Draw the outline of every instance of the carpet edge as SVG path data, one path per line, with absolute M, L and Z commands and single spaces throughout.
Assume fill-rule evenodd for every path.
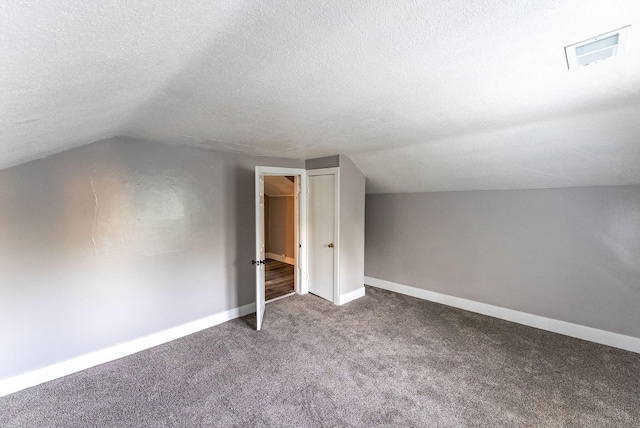
M 465 310 L 540 329 L 633 352 L 640 353 L 640 338 L 630 336 L 550 318 L 457 297 L 418 288 L 389 281 L 365 276 L 365 284 L 375 287 Z
M 255 302 L 212 315 L 142 337 L 134 339 L 100 350 L 66 360 L 38 369 L 0 380 L 0 397 L 65 376 L 154 347 L 171 341 L 249 314 L 255 312 Z

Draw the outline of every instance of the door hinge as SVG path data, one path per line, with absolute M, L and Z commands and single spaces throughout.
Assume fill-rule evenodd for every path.
M 262 259 L 264 260 L 257 260 L 259 261 L 253 260 L 252 261 L 252 265 L 255 265 L 260 266 L 262 264 L 266 264 L 266 259 Z

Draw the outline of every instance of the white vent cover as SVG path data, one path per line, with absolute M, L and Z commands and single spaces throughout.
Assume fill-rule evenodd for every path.
M 630 25 L 621 28 L 592 38 L 572 45 L 566 46 L 565 50 L 568 68 L 571 69 L 591 64 L 615 56 L 624 55 L 626 50 Z

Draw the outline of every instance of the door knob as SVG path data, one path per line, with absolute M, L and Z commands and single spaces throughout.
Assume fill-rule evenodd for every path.
M 334 248 L 334 244 L 333 243 L 329 243 L 331 244 L 328 244 L 329 249 L 330 248 Z

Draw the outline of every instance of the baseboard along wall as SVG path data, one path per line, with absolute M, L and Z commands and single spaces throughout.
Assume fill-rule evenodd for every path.
M 339 305 L 343 305 L 359 298 L 365 296 L 365 289 L 366 288 L 362 287 L 360 288 L 344 294 L 340 295 L 339 301 Z
M 278 261 L 292 265 L 295 265 L 295 259 L 287 256 L 268 252 L 265 255 L 266 258 Z
M 154 347 L 180 338 L 239 317 L 247 315 L 255 312 L 255 302 L 197 320 L 143 337 L 135 339 L 101 350 L 80 356 L 29 372 L 12 377 L 0 380 L 0 397 L 49 381 L 68 375 Z
M 633 337 L 585 326 L 522 312 L 479 302 L 430 291 L 376 278 L 365 277 L 365 284 L 375 287 L 446 305 L 473 312 L 545 330 L 633 352 L 640 353 L 640 338 Z
M 255 302 L 220 313 L 108 348 L 12 377 L 0 380 L 0 397 L 52 380 L 151 348 L 242 316 L 255 312 Z M 544 317 L 443 294 L 375 278 L 365 277 L 365 284 L 375 287 L 450 306 L 541 329 L 633 352 L 640 353 L 640 339 L 576 324 Z M 365 287 L 340 295 L 340 306 L 365 295 Z

